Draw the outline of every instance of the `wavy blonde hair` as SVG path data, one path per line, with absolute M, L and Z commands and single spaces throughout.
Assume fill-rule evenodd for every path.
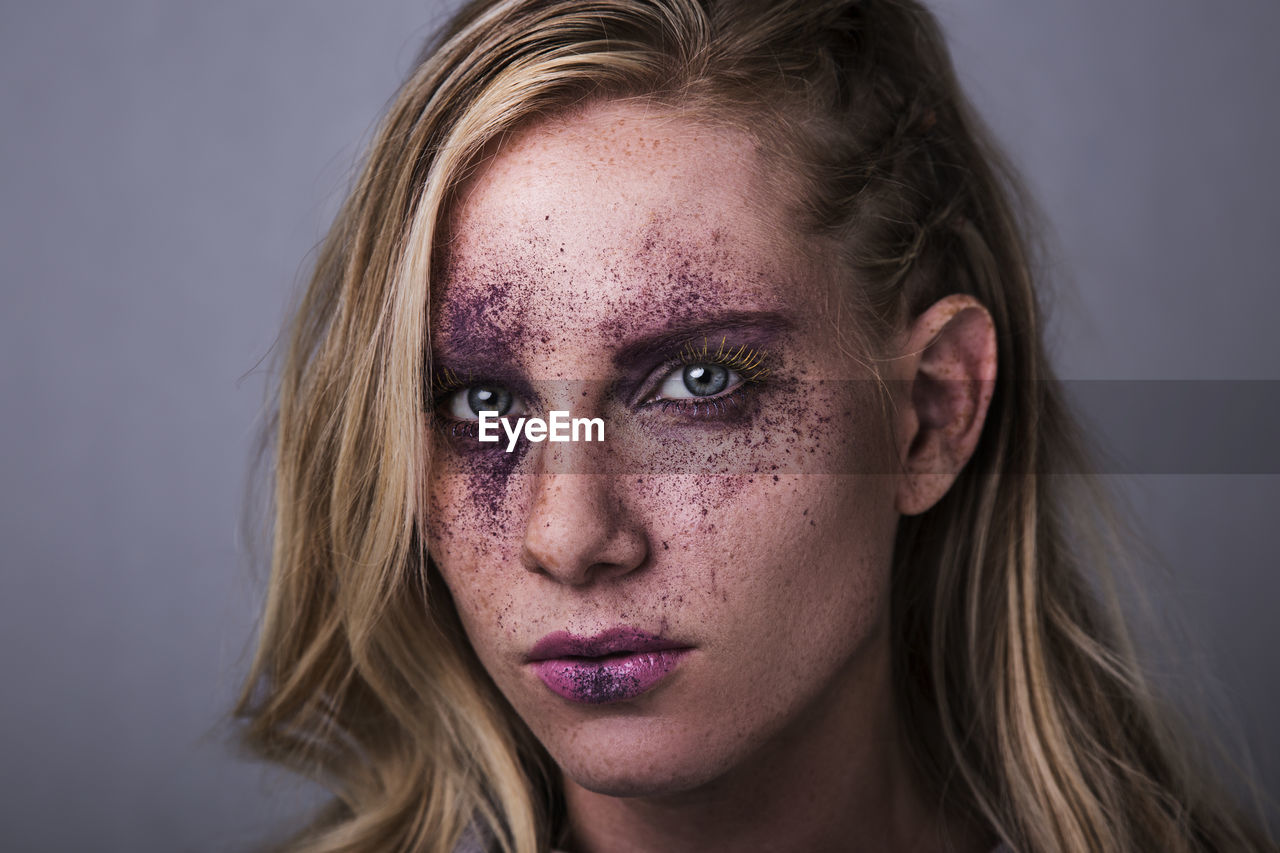
M 851 316 L 863 341 L 877 342 L 948 292 L 970 292 L 989 308 L 998 331 L 999 383 L 975 457 L 937 507 L 900 523 L 892 604 L 895 703 L 912 736 L 921 780 L 1021 851 L 1275 850 L 1197 771 L 1141 677 L 1117 611 L 1096 593 L 1103 566 L 1078 547 L 1102 523 L 1050 472 L 1080 470 L 1079 442 L 1046 361 L 1015 186 L 959 89 L 939 27 L 913 0 L 484 0 L 467 5 L 426 51 L 391 104 L 358 178 L 319 253 L 314 275 L 293 321 L 273 423 L 275 476 L 271 579 L 256 659 L 237 709 L 250 748 L 330 786 L 335 804 L 289 846 L 297 851 L 452 851 L 468 833 L 505 853 L 545 851 L 564 825 L 556 768 L 487 677 L 465 640 L 447 591 L 418 536 L 429 464 L 423 412 L 433 244 L 453 194 L 490 142 L 530 121 L 599 98 L 639 97 L 747 129 L 801 180 L 803 222 L 815 237 L 835 243 L 848 274 Z

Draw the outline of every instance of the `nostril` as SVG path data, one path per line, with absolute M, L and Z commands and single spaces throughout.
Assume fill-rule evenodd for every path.
M 648 555 L 648 540 L 642 525 L 615 492 L 616 478 L 598 475 L 568 474 L 543 474 L 540 479 L 527 521 L 521 552 L 522 563 L 527 570 L 545 575 L 568 585 L 582 585 L 602 577 L 628 573 L 642 566 Z

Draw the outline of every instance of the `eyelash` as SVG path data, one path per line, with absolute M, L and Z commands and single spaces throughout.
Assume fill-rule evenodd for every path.
M 478 439 L 478 422 L 461 420 L 444 415 L 440 411 L 444 401 L 454 392 L 476 384 L 481 384 L 484 380 L 469 373 L 462 377 L 446 366 L 434 372 L 431 379 L 427 408 L 437 413 L 433 420 L 435 425 L 442 433 L 451 438 L 464 440 L 469 439 L 474 440 Z
M 723 338 L 713 351 L 707 339 L 703 339 L 700 346 L 690 342 L 681 349 L 678 355 L 651 372 L 657 379 L 646 383 L 649 389 L 640 407 L 657 407 L 664 413 L 673 413 L 692 418 L 714 418 L 738 409 L 748 396 L 756 391 L 769 374 L 766 351 L 741 345 L 737 347 L 727 346 L 727 338 Z M 708 397 L 650 399 L 675 371 L 691 365 L 714 365 L 736 372 L 740 380 L 732 390 Z M 453 392 L 486 381 L 473 375 L 461 376 L 447 367 L 440 369 L 432 378 L 429 406 L 437 411 Z M 478 422 L 440 416 L 435 419 L 438 426 L 446 435 L 461 439 L 478 438 Z
M 675 370 L 695 364 L 715 365 L 734 371 L 742 380 L 730 391 L 707 397 L 651 400 L 642 405 L 659 406 L 663 412 L 673 412 L 692 417 L 716 417 L 725 413 L 726 408 L 736 409 L 740 404 L 768 375 L 766 351 L 748 348 L 744 344 L 736 348 L 726 346 L 728 338 L 722 338 L 715 350 L 711 350 L 709 341 L 704 338 L 700 347 L 688 342 L 675 358 L 655 371 L 660 377 L 654 388 L 660 387 Z

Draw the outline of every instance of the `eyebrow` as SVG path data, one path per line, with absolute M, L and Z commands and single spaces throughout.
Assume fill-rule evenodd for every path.
M 732 336 L 735 345 L 762 346 L 776 336 L 794 327 L 794 320 L 782 312 L 762 309 L 718 312 L 691 320 L 670 322 L 651 332 L 638 335 L 627 340 L 610 355 L 614 368 L 631 377 L 652 368 L 654 362 L 669 359 L 674 352 L 687 345 L 701 340 Z M 430 357 L 433 372 L 446 368 L 468 375 L 479 375 L 509 384 L 521 393 L 532 394 L 514 364 L 514 354 L 506 350 L 499 338 L 481 334 L 453 336 L 443 346 L 438 338 L 432 342 Z
M 494 338 L 477 335 L 467 335 L 442 345 L 437 340 L 433 340 L 430 352 L 430 358 L 433 368 L 461 369 L 470 372 L 482 372 L 510 370 L 512 358 L 508 353 L 500 352 L 495 354 Z
M 756 311 L 729 311 L 691 321 L 671 323 L 652 333 L 628 340 L 614 352 L 612 359 L 614 366 L 621 369 L 632 368 L 660 357 L 668 357 L 672 351 L 693 341 L 731 334 L 736 338 L 746 337 L 750 340 L 736 342 L 758 345 L 794 326 L 793 321 L 786 315 L 776 311 L 760 310 Z
M 466 384 L 479 378 L 500 382 L 530 399 L 534 399 L 533 392 L 517 367 L 515 357 L 503 335 L 478 333 L 477 334 L 451 335 L 446 338 L 437 334 L 432 334 L 428 353 L 430 374 L 425 379 L 429 389 L 434 391 L 437 380 L 447 372 Z

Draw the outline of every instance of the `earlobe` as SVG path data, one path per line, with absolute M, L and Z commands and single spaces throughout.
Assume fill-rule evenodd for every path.
M 914 515 L 926 511 L 940 500 L 974 452 L 984 424 L 996 377 L 996 338 L 993 320 L 984 306 L 970 295 L 954 294 L 940 300 L 916 318 L 907 331 L 895 372 L 901 391 L 897 429 L 898 451 L 902 474 L 897 493 L 897 510 L 903 515 Z

